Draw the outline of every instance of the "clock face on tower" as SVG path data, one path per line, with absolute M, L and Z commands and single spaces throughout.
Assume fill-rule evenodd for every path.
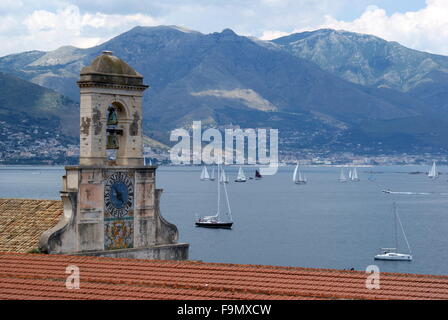
M 116 172 L 107 179 L 105 186 L 105 192 L 104 196 L 105 204 L 105 210 L 108 215 L 115 218 L 119 218 L 129 215 L 129 210 L 133 207 L 134 194 L 134 190 L 132 181 L 129 176 L 122 172 Z

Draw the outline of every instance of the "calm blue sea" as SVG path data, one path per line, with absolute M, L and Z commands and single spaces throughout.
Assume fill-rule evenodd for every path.
M 199 180 L 201 167 L 158 167 L 157 187 L 164 189 L 161 205 L 162 216 L 178 226 L 181 241 L 190 243 L 190 258 L 210 262 L 219 262 L 255 264 L 365 270 L 368 265 L 377 264 L 381 271 L 448 275 L 448 167 L 438 167 L 443 174 L 434 182 L 422 174 L 408 174 L 414 171 L 428 171 L 428 166 L 397 166 L 357 168 L 361 181 L 356 183 L 338 183 L 340 168 L 332 167 L 302 167 L 309 181 L 307 185 L 295 185 L 292 181 L 293 167 L 281 167 L 277 175 L 265 177 L 261 180 L 250 180 L 245 183 L 234 183 L 238 167 L 226 168 L 231 181 L 228 188 L 234 221 L 233 230 L 217 230 L 194 227 L 195 215 L 210 215 L 216 212 L 217 182 L 203 182 Z M 59 199 L 61 177 L 64 171 L 62 167 L 8 167 L 0 167 L 0 198 L 26 198 Z M 411 262 L 388 262 L 374 261 L 373 257 L 381 247 L 394 247 L 394 225 L 392 205 L 395 201 L 415 259 Z M 383 194 L 382 189 L 425 194 Z M 400 233 L 399 246 L 403 252 L 407 250 L 403 238 Z M 246 174 L 254 176 L 254 168 L 246 168 Z

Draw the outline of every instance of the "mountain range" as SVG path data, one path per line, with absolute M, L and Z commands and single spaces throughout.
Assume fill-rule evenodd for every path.
M 28 99 L 26 111 L 33 117 L 51 115 L 66 134 L 77 137 L 77 104 L 80 92 L 76 84 L 80 69 L 88 64 L 104 50 L 109 50 L 139 71 L 149 86 L 144 98 L 144 129 L 146 135 L 165 144 L 169 144 L 169 131 L 175 128 L 191 126 L 193 120 L 202 120 L 204 126 L 255 128 L 279 128 L 282 150 L 336 152 L 351 152 L 359 154 L 445 152 L 448 147 L 447 135 L 448 128 L 448 57 L 418 51 L 369 35 L 326 29 L 294 34 L 269 41 L 237 35 L 230 28 L 218 33 L 206 34 L 174 26 L 137 27 L 95 47 L 84 49 L 67 46 L 50 52 L 34 51 L 0 57 L 0 72 L 13 79 L 16 90 L 32 85 L 52 93 L 59 104 L 49 103 L 48 110 L 35 107 L 40 98 L 32 96 L 17 97 L 0 82 L 0 89 L 11 101 L 21 105 Z M 1 102 L 0 112 L 7 107 Z

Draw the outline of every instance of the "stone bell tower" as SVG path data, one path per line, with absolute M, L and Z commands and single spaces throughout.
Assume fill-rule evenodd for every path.
M 121 166 L 134 165 L 143 165 L 143 159 L 142 146 L 143 146 L 141 125 L 142 121 L 142 92 L 149 87 L 143 84 L 143 77 L 126 63 L 113 55 L 110 51 L 104 51 L 103 54 L 94 59 L 91 65 L 83 68 L 78 83 L 80 90 L 80 119 L 81 123 L 80 134 L 80 165 L 105 165 L 109 164 Z M 108 159 L 108 150 L 112 150 L 114 154 L 113 159 Z
M 156 188 L 156 166 L 145 166 L 143 158 L 142 101 L 143 92 L 149 87 L 143 83 L 143 77 L 124 61 L 112 55 L 109 50 L 104 52 L 81 70 L 80 79 L 77 83 L 80 88 L 80 153 L 79 166 L 67 166 L 63 181 L 61 196 L 64 206 L 64 213 L 58 225 L 44 233 L 40 240 L 40 249 L 45 252 L 135 258 L 164 259 L 188 259 L 188 244 L 178 243 L 178 232 L 176 226 L 167 222 L 160 214 L 159 201 L 162 190 Z

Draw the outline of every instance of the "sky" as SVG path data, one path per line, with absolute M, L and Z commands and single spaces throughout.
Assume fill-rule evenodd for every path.
M 31 50 L 51 51 L 65 45 L 71 45 L 84 48 L 94 46 L 136 26 L 177 25 L 205 33 L 219 32 L 226 28 L 230 28 L 240 35 L 252 36 L 268 40 L 296 32 L 308 31 L 323 28 L 330 28 L 372 34 L 390 41 L 396 41 L 410 48 L 440 54 L 448 55 L 448 0 L 204 0 L 38 0 L 0 0 L 0 56 Z

